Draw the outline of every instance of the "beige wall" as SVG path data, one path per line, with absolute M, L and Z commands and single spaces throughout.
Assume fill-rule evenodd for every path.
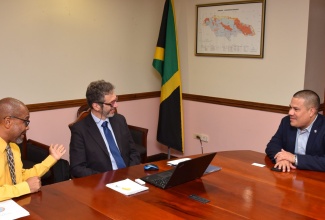
M 199 57 L 194 55 L 195 47 L 195 36 L 196 12 L 195 5 L 200 4 L 226 2 L 225 0 L 176 0 L 175 6 L 176 10 L 179 35 L 179 43 L 183 81 L 183 91 L 187 93 L 242 100 L 273 104 L 288 105 L 288 98 L 295 92 L 304 88 L 305 73 L 306 65 L 310 62 L 312 63 L 308 73 L 313 74 L 313 80 L 309 80 L 308 87 L 319 92 L 322 97 L 325 86 L 319 84 L 325 81 L 324 50 L 325 42 L 320 38 L 324 38 L 325 24 L 324 26 L 325 15 L 324 11 L 325 1 L 318 1 L 317 5 L 318 11 L 318 17 L 309 24 L 318 28 L 308 32 L 309 8 L 309 0 L 268 0 L 266 4 L 265 31 L 264 59 L 240 58 L 214 57 Z M 313 43 L 314 47 L 309 51 L 308 55 L 321 54 L 316 60 L 311 57 L 307 59 L 307 39 L 316 39 Z
M 325 33 L 325 1 L 321 0 L 312 0 L 310 5 L 309 16 L 310 14 L 309 21 L 309 25 L 307 47 L 306 75 L 305 76 L 305 88 L 315 89 L 315 91 L 322 95 L 324 91 L 325 83 L 325 70 L 324 72 L 325 66 L 325 43 L 324 39 Z
M 164 0 L 46 0 L 1 0 L 0 5 L 0 25 L 2 29 L 0 37 L 0 71 L 2 75 L 1 97 L 11 96 L 21 99 L 28 104 L 84 98 L 85 89 L 90 81 L 100 79 L 112 81 L 116 86 L 119 94 L 155 91 L 160 89 L 160 77 L 151 65 L 161 20 Z M 305 86 L 319 92 L 324 90 L 324 64 L 325 42 L 323 38 L 325 30 L 324 19 L 325 15 L 324 10 L 325 1 L 313 0 L 310 7 L 309 0 L 268 0 L 266 6 L 264 59 L 215 57 L 198 57 L 194 55 L 195 42 L 196 4 L 224 2 L 228 0 L 175 0 L 175 6 L 177 22 L 183 87 L 183 92 L 193 94 L 274 104 L 288 105 L 287 97 Z
M 151 65 L 159 29 L 164 1 L 140 0 L 30 0 L 0 0 L 0 7 L 0 68 L 2 84 L 0 88 L 1 97 L 12 96 L 25 101 L 27 104 L 84 98 L 86 88 L 90 81 L 101 79 L 109 80 L 115 84 L 119 93 L 125 94 L 139 92 L 157 91 L 160 87 L 160 78 Z

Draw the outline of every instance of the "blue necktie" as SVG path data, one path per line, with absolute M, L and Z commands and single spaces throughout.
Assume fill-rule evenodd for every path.
M 123 168 L 127 167 L 126 166 L 124 162 L 123 158 L 122 158 L 118 148 L 117 147 L 111 132 L 107 125 L 109 123 L 106 121 L 105 120 L 102 124 L 103 130 L 104 128 L 104 133 L 110 149 L 110 151 L 114 158 L 117 165 L 118 169 Z

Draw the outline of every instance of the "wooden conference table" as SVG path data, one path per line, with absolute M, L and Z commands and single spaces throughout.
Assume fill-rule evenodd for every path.
M 132 180 L 157 171 L 143 171 L 143 164 L 120 170 L 67 181 L 42 187 L 40 192 L 24 196 L 14 200 L 30 212 L 30 216 L 21 219 L 162 219 L 300 219 L 325 219 L 325 173 L 319 172 L 296 170 L 289 173 L 282 173 L 271 171 L 272 162 L 261 153 L 250 151 L 227 151 L 218 153 L 211 164 L 223 167 L 220 171 L 208 174 L 199 179 L 165 190 L 160 189 L 148 184 L 150 190 L 130 196 L 126 196 L 107 188 L 105 184 L 128 178 Z M 190 194 L 196 194 L 211 201 L 204 204 L 189 198 Z M 155 163 L 163 170 L 171 168 L 166 165 L 166 161 L 160 161 Z M 253 166 L 252 163 L 266 164 L 265 168 Z

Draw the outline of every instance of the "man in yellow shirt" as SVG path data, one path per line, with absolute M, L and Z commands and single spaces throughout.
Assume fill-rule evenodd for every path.
M 24 136 L 29 128 L 29 111 L 25 104 L 18 100 L 13 98 L 5 98 L 0 100 L 0 201 L 9 199 L 23 195 L 40 191 L 41 185 L 40 177 L 44 175 L 62 156 L 66 151 L 63 145 L 51 145 L 49 150 L 50 154 L 45 160 L 30 169 L 23 169 L 20 150 L 17 144 L 22 143 Z

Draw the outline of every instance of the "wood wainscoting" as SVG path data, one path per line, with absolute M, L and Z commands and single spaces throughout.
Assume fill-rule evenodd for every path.
M 241 108 L 264 111 L 269 112 L 280 113 L 284 114 L 288 113 L 289 107 L 285 106 L 270 104 L 238 100 L 221 98 L 216 97 L 188 94 L 183 93 L 183 100 L 187 100 L 191 101 L 207 103 Z M 86 99 L 78 99 L 74 100 L 70 100 L 53 102 L 34 104 L 28 104 L 27 106 L 30 112 L 58 109 L 64 108 L 77 107 L 86 104 Z M 160 91 L 155 91 L 151 92 L 139 93 L 119 95 L 119 102 L 137 100 L 160 97 Z M 324 115 L 324 101 L 320 107 L 319 111 L 323 111 Z

